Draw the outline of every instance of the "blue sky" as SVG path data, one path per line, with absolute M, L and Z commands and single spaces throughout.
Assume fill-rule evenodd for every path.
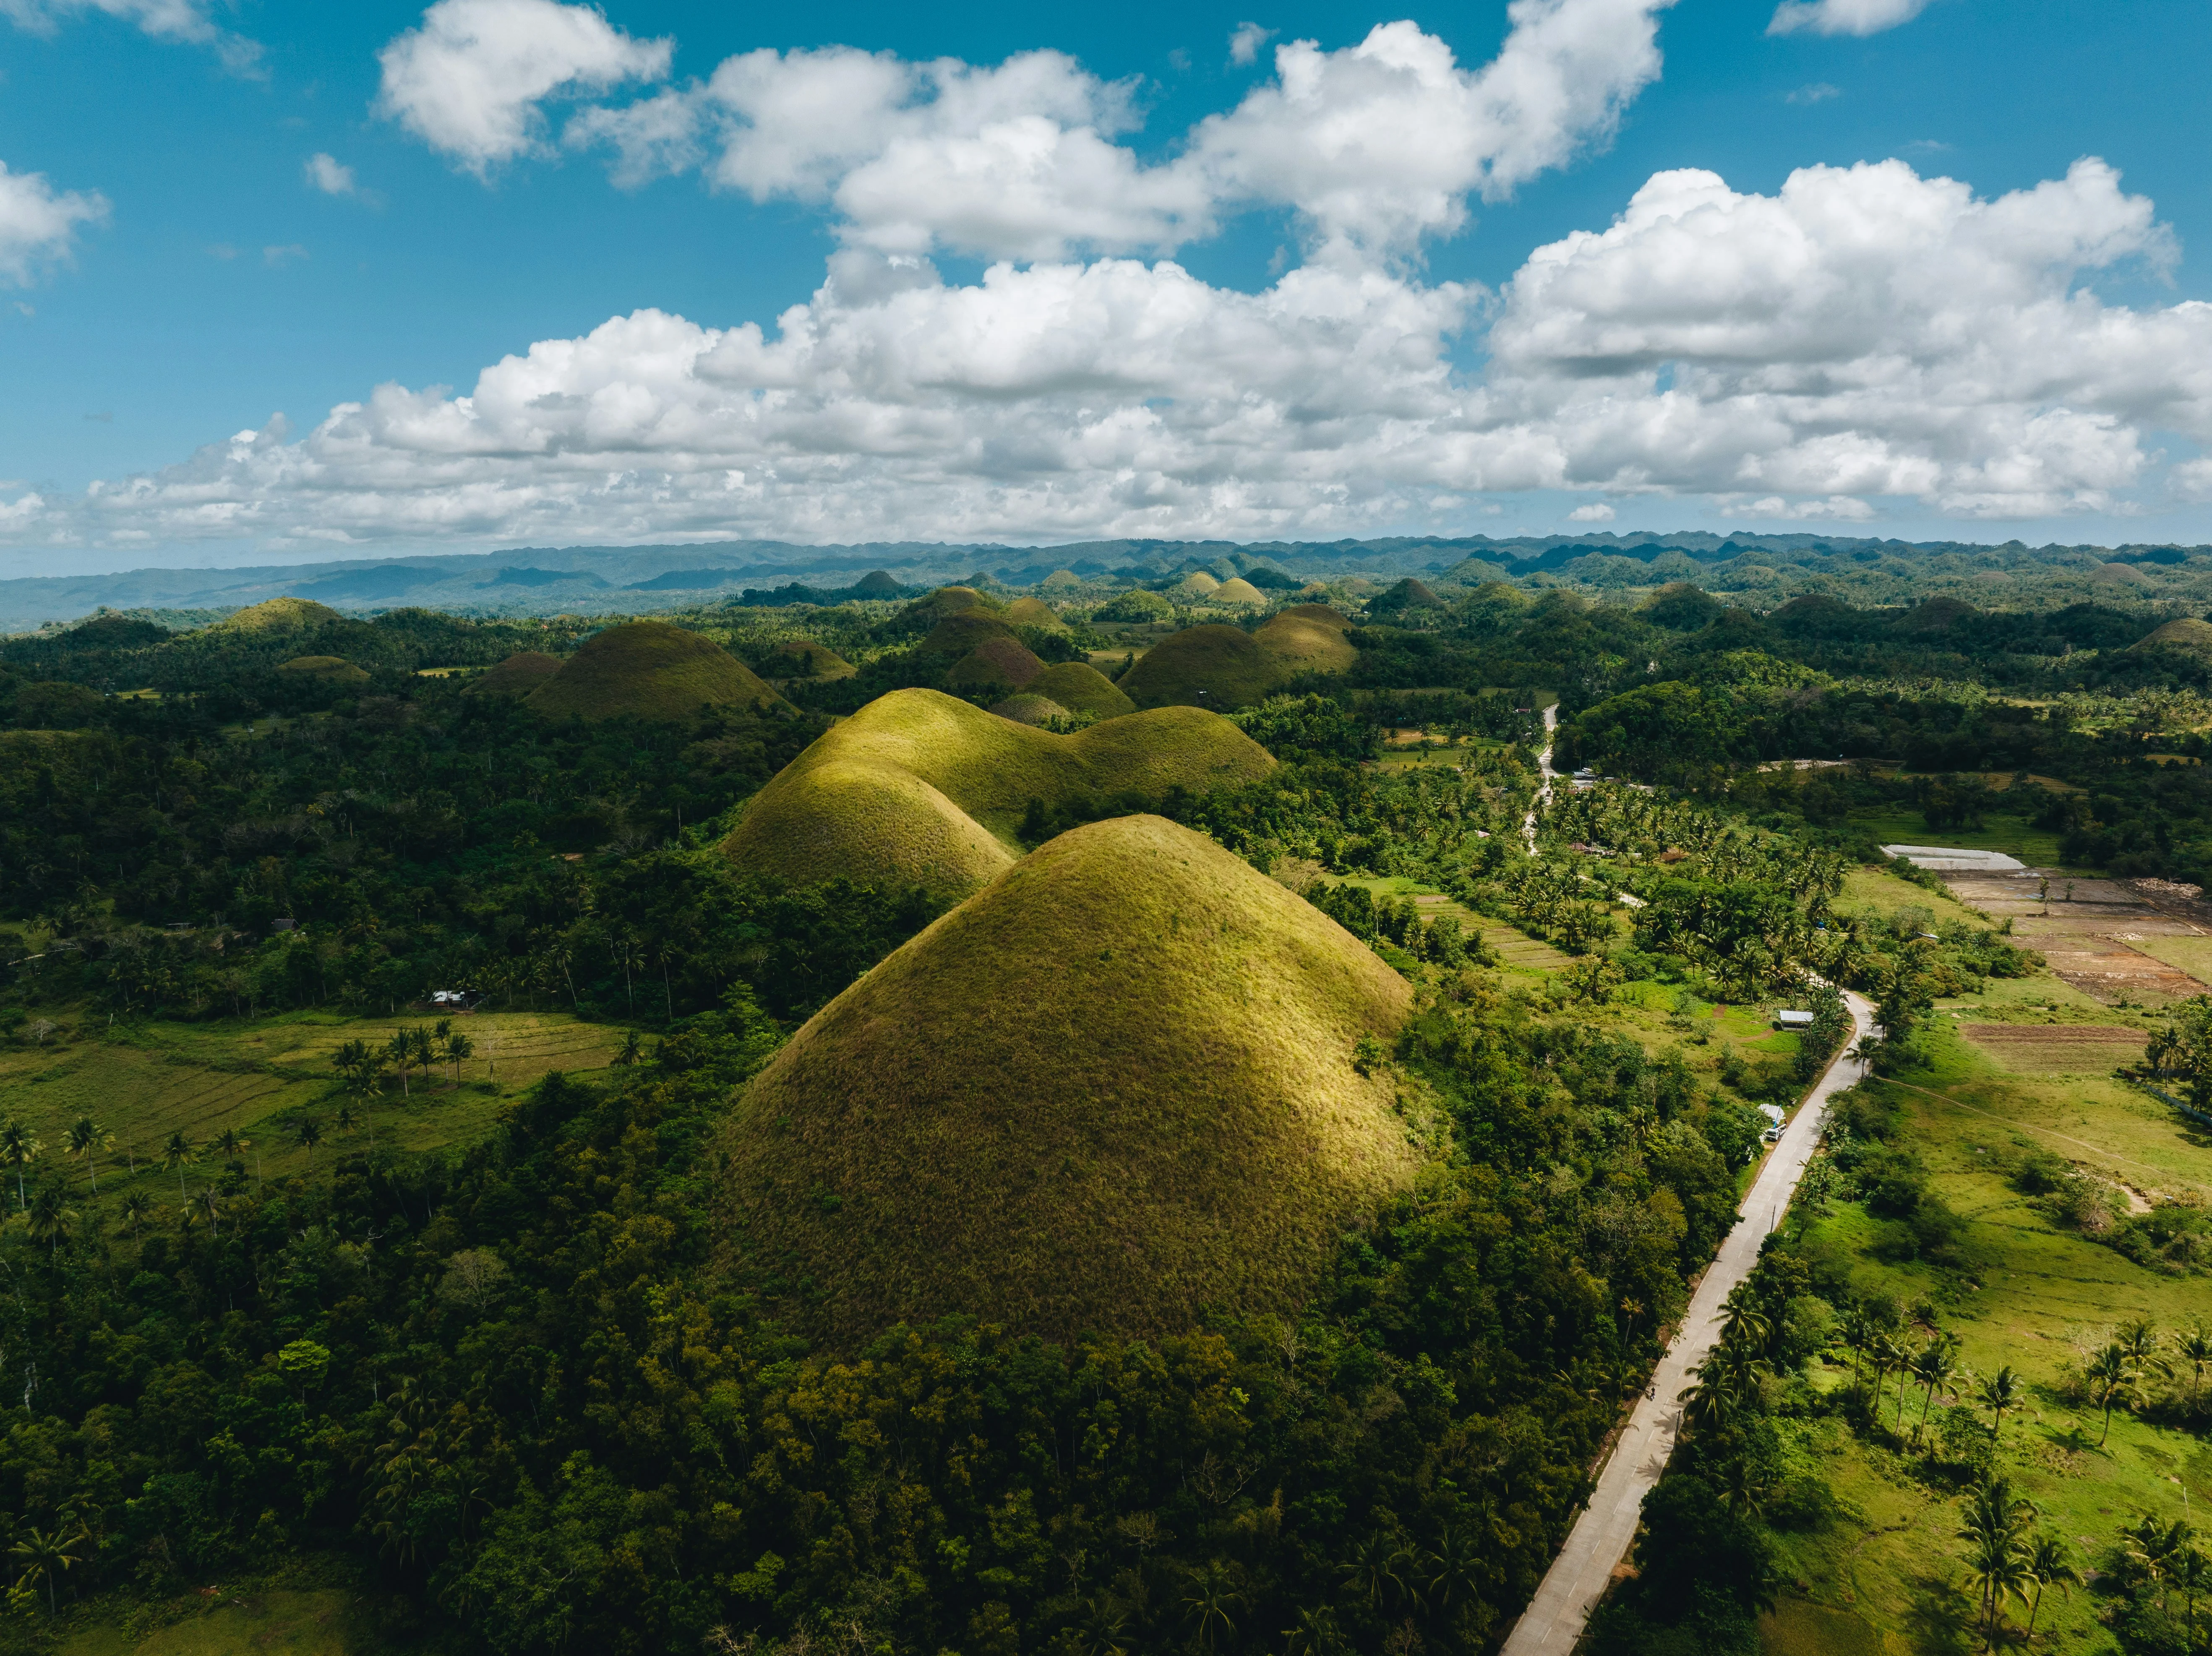
M 610 5 L 600 18 L 542 0 L 307 8 L 165 0 L 0 0 L 0 163 L 79 207 L 64 236 L 19 228 L 14 276 L 0 292 L 0 573 L 544 543 L 718 537 L 1069 539 L 1109 532 L 1283 536 L 1796 525 L 1987 540 L 2207 538 L 2212 325 L 2200 314 L 2211 202 L 2195 78 L 2212 51 L 2212 8 L 2154 0 L 2118 7 L 1941 0 L 1872 33 L 1822 33 L 1910 0 L 1837 0 L 1783 34 L 1771 3 L 1553 0 L 1441 9 L 1129 5 L 1051 15 L 1030 7 L 815 6 L 800 17 L 664 3 Z M 833 48 L 991 69 L 1039 48 L 1066 54 L 1048 86 L 999 88 L 963 127 L 943 85 L 910 84 L 883 107 L 884 146 L 918 145 L 884 190 L 917 197 L 913 225 L 860 188 L 890 149 L 842 154 L 804 188 L 710 181 L 719 147 L 775 139 L 761 107 L 733 118 L 697 84 L 739 54 Z M 1363 124 L 1388 116 L 1354 82 L 1369 31 L 1402 20 L 1470 84 L 1520 30 L 1570 107 L 1441 86 L 1436 120 L 1476 119 L 1461 177 L 1382 155 L 1362 181 Z M 514 51 L 575 25 L 634 69 L 570 81 L 522 106 L 538 151 L 485 158 L 435 136 L 474 115 L 437 76 L 395 97 L 385 58 L 408 39 L 441 42 L 438 70 L 476 75 L 488 17 Z M 1127 185 L 1054 195 L 1027 228 L 974 230 L 975 203 L 933 199 L 931 179 L 990 122 L 1025 118 L 1126 161 Z M 590 428 L 453 403 L 501 359 L 652 308 L 691 334 L 602 339 L 594 361 L 528 375 L 532 408 L 629 409 Z M 725 363 L 702 336 L 806 306 L 839 249 L 909 272 L 904 312 L 857 277 L 812 312 L 807 361 Z M 672 88 L 692 155 L 683 169 L 623 188 L 608 176 L 615 149 L 562 143 L 580 111 L 624 111 Z M 1662 191 L 1654 232 L 1570 259 L 1540 294 L 1523 272 L 1535 250 L 1608 227 L 1656 174 L 1717 173 L 1732 199 Z M 1766 211 L 1800 168 L 1902 162 L 1800 210 Z M 1775 293 L 1802 282 L 1863 301 L 1859 326 L 1829 337 L 1817 306 L 1777 323 Z M 1265 106 L 1285 42 L 1314 41 L 1320 104 Z M 386 384 L 416 397 L 319 432 L 332 409 Z M 1362 216 L 1325 189 L 1382 200 L 1401 187 L 1451 199 Z M 1893 245 L 1859 245 L 1853 215 L 1918 227 Z M 1300 127 L 1333 122 L 1343 143 L 1326 158 L 1302 153 Z M 1638 21 L 1656 28 L 1647 61 L 1607 52 Z M 1984 204 L 2042 185 L 2064 197 L 1992 216 Z M 1991 391 L 1990 364 L 2070 364 Z M 1702 204 L 1707 223 L 1686 256 L 1666 227 Z M 1698 290 L 1707 262 L 1735 273 L 1712 310 Z M 2021 242 L 2026 223 L 2067 226 L 2058 247 Z M 2118 173 L 2056 185 L 2086 155 Z M 224 449 L 281 410 L 289 428 Z

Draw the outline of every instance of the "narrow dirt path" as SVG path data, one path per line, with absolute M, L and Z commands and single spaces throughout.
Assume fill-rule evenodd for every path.
M 1845 992 L 1854 1026 L 1851 1038 L 1814 1087 L 1770 1155 L 1739 1210 L 1738 1221 L 1700 1280 L 1675 1339 L 1666 1352 L 1601 1474 L 1595 1490 L 1528 1609 L 1503 1646 L 1499 1656 L 1571 1656 L 1590 1611 L 1633 1544 L 1644 1498 L 1662 1473 L 1680 1431 L 1681 1410 L 1678 1397 L 1718 1338 L 1726 1296 L 1750 1274 L 1765 1236 L 1777 1227 L 1819 1142 L 1830 1099 L 1863 1078 L 1865 1067 L 1848 1052 L 1874 1029 L 1873 1008 L 1862 996 Z

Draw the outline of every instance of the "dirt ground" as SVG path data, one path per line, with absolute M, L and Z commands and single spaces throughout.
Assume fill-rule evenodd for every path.
M 2212 938 L 2212 907 L 2191 889 L 2160 882 L 2069 877 L 2057 871 L 2032 869 L 2009 873 L 1962 873 L 1947 877 L 1945 884 L 1959 900 L 1997 919 L 2012 919 L 2014 937 L 2045 955 L 2056 976 L 2105 1004 L 2171 1002 L 2212 992 L 2212 986 L 2172 961 L 2212 949 L 2174 945 L 2179 939 Z M 2041 893 L 2041 880 L 2051 880 L 2047 897 Z

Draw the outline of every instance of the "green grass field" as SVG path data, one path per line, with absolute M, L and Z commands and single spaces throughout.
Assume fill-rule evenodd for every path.
M 2107 1078 L 2072 1070 L 2059 1049 L 2044 1069 L 2005 1066 L 1958 1030 L 1978 1021 L 2026 1021 L 2033 1005 L 2062 1004 L 2069 1021 L 2087 1021 L 2063 985 L 2040 978 L 1998 985 L 2006 997 L 1948 1004 L 1932 1039 L 1933 1069 L 1887 1082 L 1907 1112 L 1903 1140 L 1928 1162 L 1937 1193 L 1967 1221 L 1958 1265 L 1884 1264 L 1872 1254 L 1878 1227 L 1853 1204 L 1836 1202 L 1809 1237 L 1848 1258 L 1855 1290 L 1933 1300 L 1943 1325 L 1963 1339 L 1962 1361 L 1978 1374 L 2009 1363 L 2028 1380 L 2028 1404 L 2007 1423 L 1998 1461 L 2019 1489 L 2042 1507 L 2041 1527 L 2066 1538 L 2079 1568 L 2095 1566 L 2122 1530 L 2150 1511 L 2164 1520 L 2193 1517 L 2212 1495 L 2212 1452 L 2202 1438 L 2118 1413 L 2100 1449 L 2101 1416 L 2061 1396 L 2060 1373 L 2122 1319 L 2149 1315 L 2170 1332 L 2212 1304 L 2204 1277 L 2163 1276 L 2044 1217 L 1997 1168 L 2033 1148 L 2053 1150 L 2098 1175 L 2179 1194 L 2212 1180 L 2206 1141 L 2175 1113 Z M 1972 1593 L 1960 1591 L 1959 1489 L 1890 1447 L 1860 1440 L 1833 1417 L 1790 1423 L 1806 1454 L 1843 1500 L 1843 1514 L 1829 1530 L 1784 1538 L 1783 1598 L 1762 1629 L 1771 1656 L 1831 1652 L 1905 1653 L 1968 1650 Z M 2070 1601 L 2054 1592 L 2043 1599 L 2036 1649 L 2109 1650 L 2093 1594 L 2077 1586 Z M 1829 1386 L 1844 1384 L 1849 1368 L 1832 1362 L 1822 1374 Z
M 1984 828 L 1931 829 L 1917 810 L 1903 806 L 1881 810 L 1861 809 L 1850 812 L 1851 826 L 1863 828 L 1877 843 L 1953 846 L 2001 852 L 2014 856 L 2033 867 L 2049 868 L 2059 865 L 2059 836 L 2056 831 L 2035 828 L 2027 818 L 1992 811 L 1986 816 Z
M 115 1147 L 98 1165 L 100 1206 L 111 1209 L 126 1189 L 143 1188 L 159 1203 L 178 1201 L 176 1175 L 158 1165 L 161 1144 L 174 1131 L 203 1147 L 228 1127 L 254 1141 L 245 1165 L 264 1178 L 327 1168 L 337 1153 L 368 1146 L 366 1131 L 341 1135 L 334 1119 L 343 1095 L 328 1060 L 337 1046 L 357 1037 L 380 1045 L 398 1027 L 432 1021 L 428 1016 L 356 1021 L 312 1012 L 251 1022 L 133 1025 L 50 1044 L 0 1050 L 0 1117 L 21 1119 L 44 1142 L 49 1163 L 64 1165 L 63 1138 L 70 1121 L 88 1113 L 115 1137 Z M 378 1145 L 416 1151 L 471 1142 L 489 1131 L 503 1101 L 552 1070 L 605 1069 L 621 1044 L 623 1030 L 556 1014 L 476 1013 L 454 1021 L 477 1049 L 462 1065 L 460 1084 L 434 1072 L 427 1086 L 418 1068 L 404 1095 L 395 1084 L 367 1112 Z M 321 1121 L 325 1138 L 313 1157 L 293 1140 L 284 1124 L 304 1111 Z M 187 1188 L 198 1189 L 219 1169 L 212 1157 L 185 1169 Z M 81 1207 L 91 1198 L 88 1170 L 79 1170 L 75 1181 Z
M 59 1656 L 366 1656 L 391 1648 L 356 1627 L 352 1595 L 337 1588 L 288 1589 L 229 1593 L 214 1606 L 180 1605 L 178 1618 L 140 1635 L 94 1611 L 77 1618 L 80 1625 L 59 1641 Z

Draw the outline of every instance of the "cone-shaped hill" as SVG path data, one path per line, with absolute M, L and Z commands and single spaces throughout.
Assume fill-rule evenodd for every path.
M 713 640 L 660 621 L 638 621 L 610 628 L 592 636 L 550 677 L 528 695 L 525 705 L 549 718 L 579 716 L 590 720 L 629 716 L 655 721 L 690 719 L 703 707 L 763 708 L 781 703 L 775 691 Z
M 1032 799 L 1049 807 L 1132 793 L 1156 800 L 1177 786 L 1196 792 L 1256 778 L 1273 767 L 1273 757 L 1227 720 L 1197 709 L 1180 707 L 1108 720 L 1074 735 L 1058 735 L 1011 722 L 939 692 L 915 688 L 878 698 L 819 737 L 756 796 L 722 847 L 742 869 L 806 883 L 840 877 L 866 882 L 905 881 L 957 897 L 989 883 L 1012 864 L 1018 852 L 1013 835 Z
M 1088 714 L 1102 720 L 1135 712 L 1135 704 L 1110 680 L 1086 662 L 1066 662 L 1048 665 L 1025 686 L 1030 693 L 1048 698 L 1070 712 Z
M 222 629 L 244 632 L 294 632 L 314 629 L 347 619 L 340 612 L 319 603 L 293 597 L 274 598 L 239 610 L 217 625 Z
M 290 677 L 309 679 L 332 685 L 356 685 L 368 682 L 371 676 L 364 670 L 340 657 L 327 655 L 315 655 L 294 658 L 280 664 L 276 670 Z
M 1016 639 L 988 637 L 956 664 L 947 676 L 947 682 L 958 688 L 1003 685 L 1017 689 L 1026 686 L 1043 671 L 1044 663 Z
M 786 641 L 777 646 L 767 662 L 769 676 L 779 678 L 806 678 L 828 681 L 855 676 L 859 670 L 854 665 L 821 643 L 804 640 Z
M 2160 625 L 2131 647 L 2139 649 L 2160 646 L 2181 649 L 2201 654 L 2212 654 L 2212 624 L 2197 617 L 2180 617 Z
M 524 697 L 560 670 L 562 664 L 559 658 L 540 652 L 530 651 L 515 653 L 482 674 L 469 688 L 469 695 Z
M 1339 1236 L 1412 1180 L 1417 1163 L 1389 1086 L 1353 1069 L 1355 1044 L 1395 1031 L 1411 1009 L 1408 986 L 1333 920 L 1203 836 L 1153 816 L 1100 821 L 1058 837 L 886 959 L 810 1021 L 750 1085 L 726 1128 L 725 1195 L 731 1245 L 823 1290 L 813 1313 L 823 1332 L 849 1345 L 890 1323 L 962 1313 L 1054 1339 L 1090 1331 L 1154 1337 L 1192 1329 L 1204 1308 L 1287 1309 L 1313 1286 Z
M 1140 707 L 1188 704 L 1230 710 L 1255 703 L 1300 673 L 1345 671 L 1357 661 L 1358 652 L 1346 636 L 1350 623 L 1336 612 L 1319 605 L 1299 605 L 1280 612 L 1249 634 L 1225 624 L 1186 628 L 1156 644 L 1121 680 L 1118 687 Z
M 957 611 L 936 624 L 916 647 L 919 658 L 949 665 L 991 640 L 1002 640 L 1018 645 L 1020 641 L 1016 631 L 994 613 L 979 609 Z
M 1012 602 L 1003 613 L 1003 619 L 1016 628 L 1031 628 L 1059 632 L 1067 631 L 1066 623 L 1043 601 L 1032 596 L 1025 596 Z
M 1048 726 L 1052 720 L 1066 717 L 1069 710 L 1042 695 L 1024 692 L 1015 695 L 993 706 L 989 710 L 992 714 L 1020 725 L 1038 727 Z
M 1217 604 L 1250 608 L 1264 607 L 1268 601 L 1265 592 L 1240 576 L 1221 583 L 1211 595 L 1211 601 Z

